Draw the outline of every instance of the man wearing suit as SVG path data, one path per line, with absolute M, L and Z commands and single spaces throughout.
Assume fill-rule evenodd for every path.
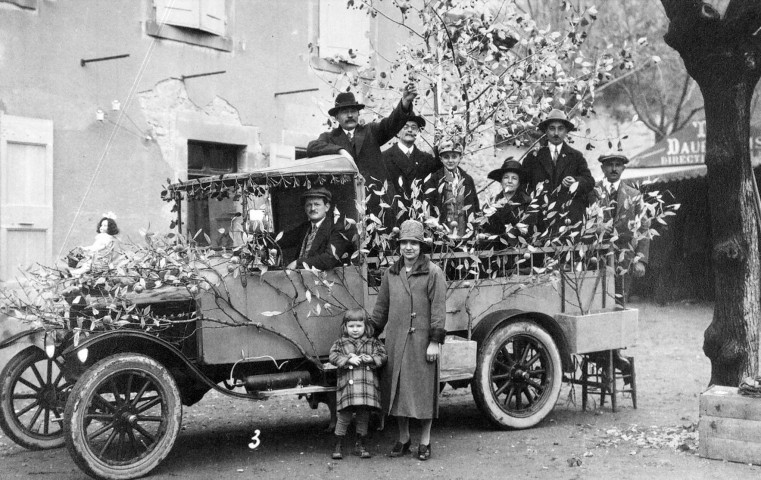
M 353 233 L 348 229 L 344 228 L 343 222 L 334 222 L 332 215 L 328 215 L 331 207 L 332 193 L 322 186 L 306 191 L 302 196 L 305 212 L 309 220 L 284 233 L 278 244 L 281 248 L 298 247 L 295 259 L 288 264 L 286 268 L 291 269 L 301 268 L 305 265 L 309 268 L 315 268 L 321 270 L 327 270 L 339 266 L 342 262 L 344 255 L 351 252 Z
M 621 176 L 629 160 L 626 156 L 619 154 L 608 154 L 599 157 L 605 178 L 596 184 L 592 198 L 600 203 L 603 210 L 603 220 L 607 230 L 606 235 L 617 235 L 614 245 L 616 250 L 615 258 L 620 259 L 620 253 L 624 251 L 624 261 L 619 263 L 615 277 L 616 304 L 620 307 L 624 307 L 632 276 L 641 277 L 645 274 L 649 251 L 650 239 L 641 235 L 649 229 L 649 223 L 641 214 L 641 193 L 635 188 L 621 181 Z M 614 367 L 627 376 L 631 371 L 630 362 L 620 354 L 620 350 L 613 350 Z M 608 363 L 608 352 L 594 352 L 589 354 L 591 360 L 603 365 Z M 634 238 L 639 234 L 643 238 Z
M 642 235 L 643 229 L 647 230 L 650 226 L 646 220 L 641 218 L 640 192 L 635 188 L 622 182 L 621 176 L 629 160 L 626 156 L 618 154 L 601 155 L 599 158 L 605 178 L 596 184 L 595 196 L 603 208 L 604 221 L 610 224 L 610 230 L 615 232 L 618 237 L 615 243 L 616 250 L 624 253 L 624 263 L 618 265 L 627 273 L 616 276 L 616 286 L 617 302 L 622 303 L 629 289 L 631 276 L 641 277 L 645 274 L 649 253 L 650 239 Z M 636 239 L 634 234 L 639 234 L 642 238 Z M 634 225 L 640 219 L 641 225 Z
M 570 219 L 570 225 L 574 225 L 583 220 L 587 204 L 588 196 L 594 187 L 594 180 L 582 153 L 570 147 L 565 141 L 567 134 L 575 128 L 562 111 L 553 109 L 546 119 L 538 124 L 538 128 L 546 135 L 548 145 L 534 151 L 528 155 L 523 164 L 526 181 L 526 191 L 530 196 L 539 184 L 543 185 L 543 193 L 549 196 L 548 205 L 555 201 L 560 214 L 567 212 L 563 218 L 556 214 L 544 227 L 555 232 L 560 225 L 559 220 Z
M 389 178 L 380 148 L 398 133 L 412 114 L 412 102 L 417 95 L 416 87 L 409 83 L 405 88 L 401 101 L 389 116 L 377 122 L 362 125 L 358 123 L 360 110 L 364 108 L 363 104 L 357 103 L 352 92 L 343 92 L 337 95 L 334 107 L 329 110 L 329 114 L 335 118 L 339 126 L 331 131 L 322 133 L 317 139 L 309 142 L 306 154 L 310 157 L 331 154 L 340 154 L 353 159 L 365 180 L 369 197 L 366 207 L 368 212 L 384 218 L 385 226 L 393 226 L 395 220 L 393 211 L 388 214 L 384 213 L 380 205 L 381 201 L 388 205 L 392 205 L 395 189 L 393 182 L 388 182 L 387 190 L 380 196 L 373 192 L 380 190 Z
M 413 195 L 412 188 L 413 182 L 417 181 L 417 186 L 420 190 L 417 198 L 422 201 L 424 197 L 423 182 L 426 177 L 442 167 L 441 161 L 432 155 L 422 151 L 415 146 L 415 142 L 419 133 L 426 125 L 425 119 L 420 116 L 410 116 L 398 135 L 399 141 L 383 153 L 383 158 L 389 174 L 390 183 L 394 183 L 397 193 L 397 200 L 394 205 L 404 212 L 396 221 L 400 223 L 411 217 L 407 212 L 413 205 Z

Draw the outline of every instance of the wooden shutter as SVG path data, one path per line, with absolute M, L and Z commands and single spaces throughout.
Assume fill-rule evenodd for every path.
M 53 261 L 52 240 L 53 212 L 53 124 L 50 120 L 0 115 L 0 281 L 12 283 L 18 276 L 18 268 L 38 263 L 48 265 Z
M 227 19 L 225 7 L 226 0 L 201 0 L 200 7 L 200 29 L 223 37 L 227 31 Z
M 370 25 L 370 17 L 365 10 L 348 9 L 346 0 L 321 0 L 319 10 L 320 23 L 319 28 L 319 51 L 320 57 L 328 59 L 338 57 L 345 62 L 357 65 L 365 65 L 370 57 L 370 43 L 369 39 Z
M 200 29 L 200 10 L 201 0 L 154 0 L 154 4 L 156 8 L 156 22 L 159 24 L 165 24 L 189 28 Z

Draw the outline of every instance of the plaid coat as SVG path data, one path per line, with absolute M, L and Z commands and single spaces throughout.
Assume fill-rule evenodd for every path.
M 387 361 L 387 355 L 384 347 L 377 338 L 362 337 L 356 340 L 349 337 L 340 337 L 331 348 L 329 358 L 330 363 L 338 367 L 337 390 L 337 410 L 341 410 L 351 406 L 363 406 L 380 409 L 379 379 L 376 371 Z M 373 362 L 369 364 L 363 364 L 357 367 L 348 363 L 350 353 L 358 355 L 367 354 L 373 358 Z

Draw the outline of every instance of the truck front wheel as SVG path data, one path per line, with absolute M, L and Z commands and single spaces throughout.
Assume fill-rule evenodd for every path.
M 554 407 L 560 394 L 562 378 L 561 358 L 557 347 L 551 336 L 543 329 L 531 321 L 522 320 L 501 326 L 494 330 L 480 347 L 472 389 L 474 398 L 478 407 L 491 423 L 501 428 L 523 429 L 533 427 L 546 417 Z

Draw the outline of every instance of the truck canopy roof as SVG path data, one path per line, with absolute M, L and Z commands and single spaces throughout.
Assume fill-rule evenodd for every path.
M 162 197 L 168 201 L 174 200 L 176 196 L 184 194 L 189 197 L 194 198 L 207 196 L 214 197 L 214 193 L 230 189 L 246 191 L 250 193 L 260 187 L 267 186 L 278 186 L 291 187 L 308 186 L 308 182 L 331 183 L 344 183 L 358 174 L 358 170 L 353 160 L 340 155 L 326 155 L 297 161 L 288 164 L 258 169 L 251 172 L 229 174 L 212 176 L 169 184 L 162 193 Z

